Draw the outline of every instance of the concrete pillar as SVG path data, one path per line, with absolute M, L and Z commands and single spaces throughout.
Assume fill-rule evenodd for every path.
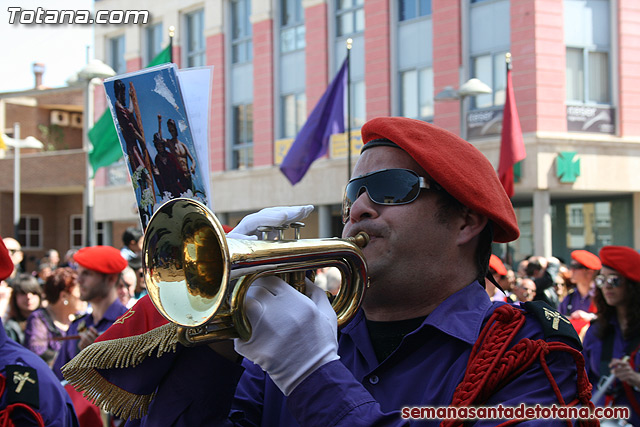
M 533 196 L 533 224 L 534 254 L 540 256 L 548 257 L 552 256 L 552 241 L 551 218 L 551 213 L 550 194 L 549 190 L 535 190 Z
M 318 237 L 323 238 L 332 237 L 331 216 L 331 205 L 320 205 L 316 207 L 318 214 Z

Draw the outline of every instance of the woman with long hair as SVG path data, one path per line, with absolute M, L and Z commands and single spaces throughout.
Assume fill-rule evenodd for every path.
M 84 303 L 80 299 L 80 292 L 77 280 L 77 273 L 69 267 L 56 269 L 47 279 L 44 284 L 44 292 L 48 305 L 33 312 L 28 318 L 25 333 L 25 346 L 38 355 L 51 366 L 56 355 L 62 344 L 62 340 L 65 336 L 74 315 L 80 311 Z
M 640 425 L 640 393 L 636 390 L 640 389 L 640 355 L 638 351 L 640 347 L 640 254 L 632 248 L 620 246 L 604 246 L 599 253 L 602 264 L 601 272 L 595 279 L 597 287 L 594 297 L 594 301 L 597 308 L 597 318 L 586 332 L 583 352 L 585 359 L 587 372 L 595 392 L 604 393 L 603 397 L 593 402 L 597 406 L 625 406 L 631 408 L 629 422 L 634 425 Z M 606 379 L 616 379 L 604 391 Z
M 36 278 L 27 273 L 21 273 L 9 281 L 12 292 L 9 304 L 9 311 L 7 319 L 4 326 L 8 336 L 20 344 L 24 344 L 24 333 L 27 319 L 31 313 L 41 306 L 41 288 Z

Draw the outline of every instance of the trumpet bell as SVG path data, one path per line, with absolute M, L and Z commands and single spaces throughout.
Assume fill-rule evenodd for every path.
M 185 327 L 196 327 L 204 324 L 218 311 L 223 303 L 229 284 L 229 252 L 223 228 L 215 216 L 201 204 L 188 199 L 175 199 L 160 207 L 153 216 L 148 226 L 143 247 L 145 279 L 150 297 L 161 314 L 172 322 Z
M 350 320 L 359 308 L 367 285 L 366 263 L 360 248 L 367 244 L 368 236 L 364 233 L 350 239 L 311 239 L 262 241 L 227 238 L 221 225 L 213 214 L 203 205 L 191 199 L 172 199 L 157 210 L 149 222 L 143 244 L 143 264 L 148 293 L 153 303 L 161 314 L 170 321 L 181 326 L 180 339 L 183 344 L 189 345 L 237 337 L 248 339 L 251 335 L 251 328 L 244 309 L 244 300 L 248 289 L 255 280 L 265 275 L 278 275 L 298 290 L 303 290 L 305 285 L 305 272 L 322 267 L 335 267 L 340 270 L 342 278 L 340 290 L 332 302 L 340 326 Z

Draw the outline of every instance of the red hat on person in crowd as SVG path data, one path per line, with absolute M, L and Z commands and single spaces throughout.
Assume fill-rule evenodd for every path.
M 507 275 L 507 270 L 500 258 L 495 255 L 496 254 L 491 254 L 491 255 L 489 263 L 489 268 L 494 270 L 495 272 L 501 276 L 503 276 Z
M 9 277 L 12 273 L 14 269 L 14 265 L 8 250 L 5 245 L 1 237 L 0 238 L 0 280 L 4 280 Z
M 120 273 L 129 265 L 118 249 L 110 246 L 97 245 L 80 249 L 73 257 L 74 261 L 84 268 L 106 274 L 116 274 Z
M 636 282 L 640 282 L 640 253 L 630 247 L 620 246 L 606 246 L 601 249 L 599 253 L 602 264 L 604 266 L 615 270 L 625 277 Z
M 375 146 L 397 146 L 405 151 L 441 186 L 452 196 L 465 206 L 485 216 L 493 222 L 494 242 L 508 242 L 519 238 L 519 230 L 513 206 L 502 185 L 494 168 L 486 157 L 473 145 L 450 132 L 423 121 L 401 117 L 379 117 L 371 120 L 364 124 L 361 130 L 363 145 L 362 151 Z
M 578 263 L 587 268 L 593 270 L 599 270 L 602 268 L 602 264 L 600 258 L 594 254 L 588 251 L 584 250 L 576 250 L 571 253 L 571 258 Z

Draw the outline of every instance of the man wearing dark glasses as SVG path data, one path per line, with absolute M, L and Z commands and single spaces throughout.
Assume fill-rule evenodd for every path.
M 592 320 L 597 316 L 595 314 L 596 310 L 595 305 L 592 300 L 595 292 L 595 284 L 594 280 L 602 266 L 600 259 L 594 254 L 585 250 L 576 250 L 571 253 L 572 260 L 569 266 L 571 273 L 571 281 L 577 286 L 563 300 L 560 305 L 558 311 L 565 316 L 569 317 L 577 332 L 580 334 L 584 328 Z
M 344 238 L 364 231 L 371 239 L 363 251 L 367 261 L 370 283 L 361 308 L 350 322 L 337 333 L 336 316 L 325 295 L 309 281 L 306 297 L 275 276 L 259 279 L 249 289 L 245 304 L 253 335 L 247 342 L 236 338 L 233 349 L 244 358 L 240 365 L 225 343 L 166 352 L 160 358 L 148 357 L 135 368 L 164 373 L 157 387 L 144 387 L 153 400 L 135 413 L 148 415 L 130 425 L 392 426 L 413 424 L 402 409 L 409 407 L 481 406 L 535 404 L 548 405 L 569 402 L 586 405 L 585 392 L 577 399 L 576 364 L 569 352 L 549 352 L 550 342 L 581 357 L 573 347 L 579 347 L 578 335 L 551 310 L 533 305 L 531 311 L 490 300 L 483 286 L 488 272 L 492 241 L 508 243 L 519 236 L 515 213 L 491 163 L 478 149 L 451 133 L 421 121 L 403 118 L 376 118 L 362 126 L 364 148 L 345 191 L 343 204 Z M 496 358 L 514 346 L 517 362 Z M 107 373 L 111 385 L 115 379 L 113 369 Z M 441 420 L 429 419 L 426 424 L 437 425 Z M 583 388 L 589 384 L 583 371 Z M 542 426 L 554 421 L 540 420 Z
M 257 365 L 245 361 L 232 410 L 232 419 L 251 419 L 257 406 L 261 425 L 405 425 L 403 406 L 494 405 L 517 406 L 522 403 L 548 405 L 575 401 L 577 371 L 574 359 L 564 352 L 545 359 L 550 371 L 546 375 L 538 359 L 496 387 L 482 388 L 482 378 L 500 376 L 469 355 L 476 342 L 493 340 L 487 335 L 479 336 L 494 311 L 505 309 L 504 303 L 492 303 L 483 287 L 488 270 L 492 241 L 508 243 L 519 236 L 514 210 L 490 162 L 479 150 L 455 135 L 424 122 L 403 118 L 376 118 L 362 127 L 363 148 L 344 195 L 342 214 L 344 225 L 343 237 L 355 236 L 360 231 L 366 232 L 372 241 L 362 250 L 367 260 L 370 283 L 361 309 L 335 340 L 326 335 L 331 314 L 320 301 L 310 305 L 278 283 L 265 284 L 266 292 L 249 292 L 262 308 L 249 317 L 259 336 L 272 300 L 285 299 L 306 321 L 297 326 L 279 322 L 281 333 L 269 335 L 268 345 L 253 338 L 248 342 L 236 340 L 236 350 Z M 579 340 L 573 329 L 558 318 L 558 312 L 532 304 L 534 314 L 519 309 L 523 323 L 509 347 L 523 339 L 557 341 L 579 348 Z M 482 389 L 485 398 L 467 401 L 460 389 Z M 295 336 L 314 341 L 315 354 L 294 341 Z M 495 361 L 496 365 L 508 366 L 509 361 Z M 582 374 L 582 388 L 589 386 Z M 552 388 L 555 383 L 563 402 Z M 283 379 L 283 372 L 296 375 Z M 540 420 L 545 426 L 554 421 Z M 473 369 L 473 380 L 466 374 Z

